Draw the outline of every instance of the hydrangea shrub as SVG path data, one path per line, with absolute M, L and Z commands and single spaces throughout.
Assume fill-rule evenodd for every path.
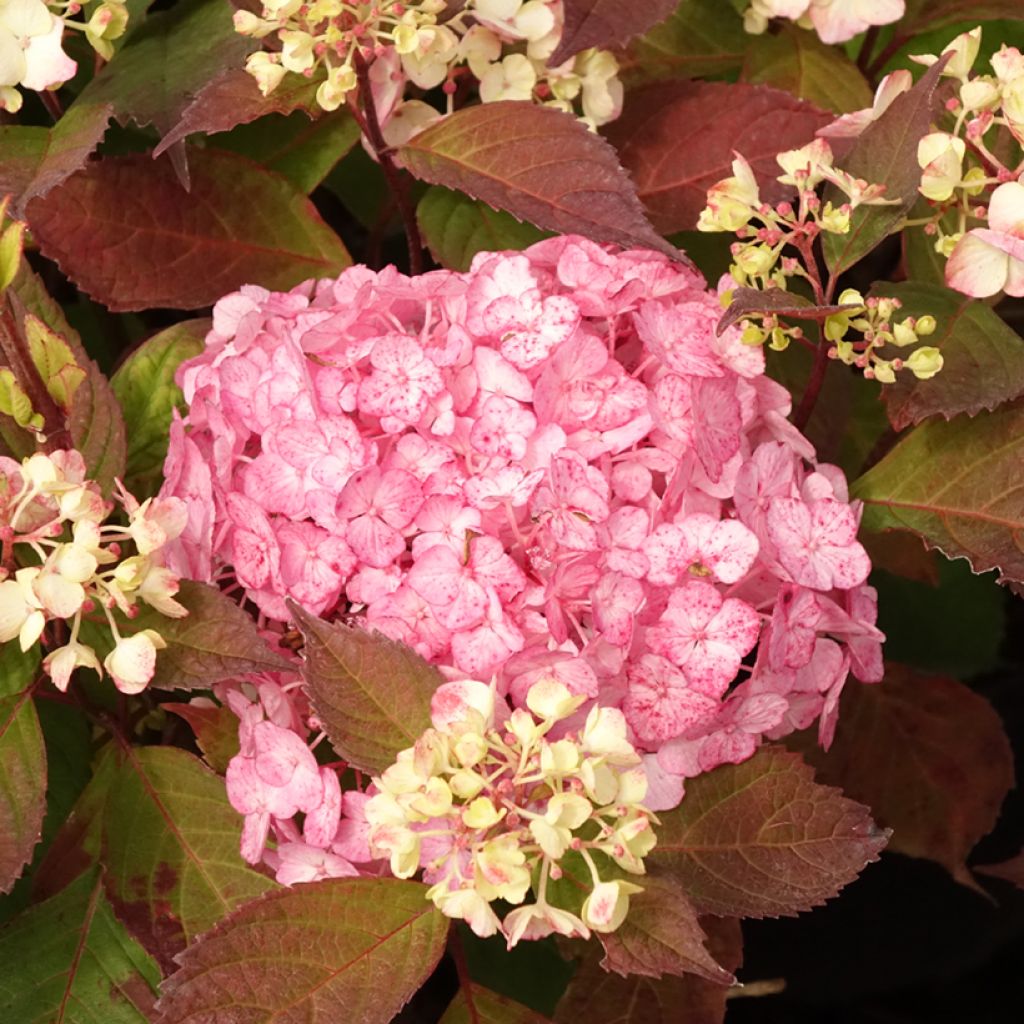
M 460 1021 L 672 1020 L 684 1004 L 722 1022 L 730 996 L 781 991 L 742 960 L 739 919 L 796 916 L 834 898 L 886 849 L 935 861 L 977 889 L 967 861 L 1013 785 L 1012 754 L 998 714 L 964 679 L 993 667 L 1005 612 L 998 586 L 1024 583 L 1019 476 L 1024 359 L 1009 300 L 1022 294 L 1024 21 L 1014 3 L 986 2 L 963 25 L 961 5 L 897 0 L 667 0 L 635 6 L 599 0 L 180 1 L 149 12 L 139 5 L 0 0 L 0 513 L 0 976 L 4 1019 L 226 1024 L 240 1020 Z M 1015 878 L 1012 858 L 989 873 Z

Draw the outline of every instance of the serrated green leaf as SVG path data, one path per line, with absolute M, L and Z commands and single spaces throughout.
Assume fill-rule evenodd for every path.
M 156 964 L 128 934 L 107 904 L 98 872 L 89 872 L 50 899 L 26 911 L 0 930 L 0 1019 L 15 1024 L 147 1024 L 160 974 Z
M 313 707 L 336 751 L 355 768 L 377 774 L 389 767 L 400 750 L 411 747 L 430 724 L 430 703 L 432 695 L 445 680 L 440 671 L 408 647 L 379 634 L 320 619 L 290 602 L 291 613 L 304 638 L 304 674 Z
M 872 289 L 872 295 L 898 298 L 903 305 L 894 319 L 932 315 L 938 323 L 935 333 L 922 339 L 922 344 L 938 347 L 944 359 L 943 369 L 930 380 L 918 380 L 909 372 L 899 373 L 895 383 L 881 388 L 890 420 L 895 430 L 901 430 L 935 414 L 949 419 L 961 413 L 973 415 L 1024 395 L 1024 347 L 1019 336 L 985 303 L 965 296 L 941 285 L 909 281 L 901 284 L 880 283 Z M 885 354 L 906 356 L 906 351 L 889 350 Z
M 966 558 L 977 573 L 999 568 L 1002 580 L 1024 581 L 1024 480 L 1020 470 L 1024 452 L 1024 402 L 1018 400 L 972 418 L 960 416 L 950 421 L 930 418 L 905 435 L 885 457 L 852 485 L 851 494 L 865 503 L 861 526 L 867 530 L 905 529 L 916 533 L 951 558 Z
M 751 41 L 744 60 L 743 79 L 752 83 L 762 83 L 782 89 L 823 109 L 838 114 L 859 110 L 872 105 L 872 90 L 857 66 L 834 47 L 822 43 L 815 33 L 785 24 L 778 33 L 762 35 Z
M 628 84 L 656 79 L 711 76 L 735 69 L 742 65 L 744 52 L 750 41 L 737 10 L 721 0 L 683 0 L 669 18 L 631 43 L 622 61 L 622 76 Z
M 183 719 L 193 730 L 197 743 L 208 765 L 219 774 L 224 774 L 231 759 L 238 753 L 240 748 L 238 716 L 226 705 L 218 706 L 207 700 L 203 703 L 164 703 L 161 707 Z
M 450 269 L 464 272 L 468 270 L 474 256 L 482 251 L 521 250 L 550 235 L 532 225 L 518 220 L 510 214 L 495 210 L 486 204 L 439 186 L 433 186 L 427 190 L 417 207 L 417 219 L 423 239 L 437 262 Z
M 232 1024 L 241 1020 L 282 1021 L 289 1020 L 336 1021 L 348 1024 L 387 1024 L 433 970 L 443 950 L 449 922 L 425 897 L 426 886 L 412 881 L 362 878 L 325 880 L 278 892 L 240 909 L 180 955 L 181 968 L 165 981 L 158 1007 L 160 1024 L 183 1024 L 201 1019 L 206 1024 Z
M 132 352 L 111 378 L 111 385 L 119 401 L 125 420 L 128 441 L 125 474 L 128 490 L 141 500 L 155 493 L 159 488 L 168 445 L 168 432 L 173 410 L 185 411 L 184 399 L 174 379 L 177 368 L 185 360 L 199 354 L 203 349 L 203 340 L 212 323 L 206 317 L 182 322 L 155 334 Z
M 766 747 L 740 765 L 725 765 L 687 782 L 686 797 L 677 809 L 661 814 L 657 845 L 647 860 L 651 870 L 666 874 L 676 880 L 699 910 L 721 916 L 760 917 L 789 916 L 815 907 L 834 896 L 880 853 L 887 836 L 874 826 L 867 808 L 844 797 L 838 790 L 814 783 L 812 770 L 796 756 L 778 747 Z
M 10 291 L 27 311 L 40 319 L 46 326 L 64 339 L 74 354 L 77 364 L 87 372 L 86 380 L 76 389 L 68 422 L 68 428 L 75 447 L 83 456 L 91 478 L 97 481 L 105 494 L 109 494 L 115 478 L 123 475 L 126 449 L 125 428 L 119 405 L 108 380 L 86 352 L 78 335 L 69 324 L 60 307 L 47 292 L 40 279 L 23 258 L 18 273 L 10 287 Z M 27 452 L 22 448 L 18 457 Z
M 335 165 L 346 156 L 359 139 L 360 131 L 353 117 L 345 109 L 313 119 L 301 111 L 289 115 L 273 114 L 236 128 L 229 133 L 216 136 L 212 141 L 213 145 L 244 155 L 286 178 L 301 192 L 309 194 L 325 179 Z
M 168 747 L 123 748 L 103 813 L 103 846 L 107 877 L 107 891 L 118 914 L 151 953 L 164 962 L 236 908 L 276 887 L 273 881 L 245 865 L 238 850 L 242 818 L 228 803 L 223 780 L 187 751 Z
M 23 327 L 31 358 L 49 394 L 66 414 L 71 410 L 75 393 L 87 377 L 87 371 L 77 364 L 75 356 L 67 342 L 37 317 L 30 313 L 24 318 Z
M 8 892 L 31 858 L 33 849 L 39 840 L 45 807 L 46 761 L 43 739 L 32 697 L 32 687 L 39 669 L 40 660 L 38 646 L 27 653 L 21 653 L 16 640 L 0 645 L 0 893 Z
M 5 367 L 0 367 L 0 412 L 14 420 L 17 426 L 24 429 L 41 430 L 44 425 L 42 416 L 34 412 L 30 398 L 24 391 L 13 372 Z

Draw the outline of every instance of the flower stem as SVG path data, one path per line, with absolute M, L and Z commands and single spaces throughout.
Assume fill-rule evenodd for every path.
M 410 274 L 414 276 L 423 272 L 423 248 L 415 213 L 407 183 L 394 160 L 394 152 L 384 139 L 374 101 L 369 77 L 368 66 L 362 54 L 357 49 L 352 58 L 357 77 L 363 115 L 361 119 L 364 132 L 379 161 L 382 170 L 397 204 L 402 217 L 408 246 Z

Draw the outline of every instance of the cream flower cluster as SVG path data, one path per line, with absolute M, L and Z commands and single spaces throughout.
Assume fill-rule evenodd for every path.
M 425 91 L 443 85 L 451 100 L 465 76 L 476 79 L 481 101 L 531 100 L 581 114 L 585 121 L 595 127 L 613 119 L 621 110 L 622 92 L 616 59 L 607 51 L 587 50 L 552 68 L 546 62 L 557 48 L 564 22 L 561 0 L 469 0 L 451 17 L 445 0 L 378 0 L 371 2 L 264 0 L 261 15 L 239 10 L 235 15 L 236 31 L 255 38 L 274 37 L 280 48 L 253 52 L 246 65 L 265 95 L 275 90 L 288 72 L 311 76 L 321 68 L 326 75 L 317 92 L 317 102 L 324 110 L 336 110 L 357 86 L 356 58 L 372 63 L 384 58 L 385 75 L 378 74 L 373 86 L 378 107 L 382 105 L 377 89 L 391 93 L 382 120 L 398 119 L 419 128 L 440 115 L 421 100 L 400 101 L 408 82 Z
M 77 0 L 60 0 L 50 3 L 39 0 L 0 0 L 0 110 L 19 111 L 23 101 L 18 87 L 38 91 L 56 88 L 73 77 L 77 70 L 77 63 L 65 54 L 62 43 L 65 28 L 80 29 L 97 52 L 107 60 L 114 53 L 110 42 L 123 34 L 129 18 L 124 0 L 103 0 L 94 6 L 88 21 L 74 21 L 70 18 L 82 10 L 83 4 Z
M 579 733 L 567 729 L 566 721 L 586 699 L 550 678 L 531 686 L 524 707 L 510 712 L 503 701 L 496 705 L 493 688 L 469 679 L 445 684 L 436 692 L 432 705 L 433 726 L 375 782 L 379 792 L 366 803 L 370 847 L 376 855 L 389 858 L 393 874 L 406 879 L 423 867 L 430 900 L 447 916 L 465 919 L 480 937 L 503 932 L 510 948 L 523 938 L 536 939 L 553 933 L 589 937 L 590 931 L 613 932 L 626 916 L 630 895 L 642 890 L 620 876 L 644 874 L 643 859 L 655 845 L 651 813 L 643 807 L 648 782 L 640 758 L 628 740 L 626 720 L 619 709 L 593 706 Z M 573 858 L 590 888 L 581 908 L 560 906 L 551 891 Z M 491 905 L 498 899 L 518 906 L 501 921 Z M 533 888 L 534 902 L 523 903 Z
M 58 689 L 65 690 L 76 667 L 106 670 L 122 693 L 138 693 L 153 676 L 157 649 L 166 645 L 158 632 L 148 628 L 126 636 L 121 633 L 112 611 L 116 608 L 129 618 L 136 616 L 140 600 L 168 617 L 183 617 L 188 611 L 174 599 L 179 579 L 161 563 L 161 548 L 180 534 L 187 518 L 184 504 L 177 498 L 149 499 L 141 504 L 121 488 L 118 496 L 129 525 L 106 524 L 115 506 L 103 498 L 96 484 L 86 478 L 86 466 L 79 452 L 71 450 L 30 456 L 19 463 L 0 456 L 0 542 L 3 548 L 0 569 L 0 645 L 17 639 L 23 652 L 36 645 L 48 621 L 63 620 L 71 622 L 68 642 L 50 651 L 43 664 Z M 84 614 L 102 609 L 115 643 L 102 665 L 94 649 L 78 640 Z M 125 543 L 133 544 L 137 554 L 122 558 Z

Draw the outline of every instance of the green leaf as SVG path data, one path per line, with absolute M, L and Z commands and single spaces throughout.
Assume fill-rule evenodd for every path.
M 39 669 L 39 648 L 22 654 L 15 639 L 0 646 L 0 893 L 8 892 L 31 858 L 33 850 L 40 838 L 45 807 L 46 761 L 43 738 L 32 697 L 32 687 Z
M 686 797 L 678 809 L 662 814 L 657 846 L 648 859 L 651 869 L 672 875 L 700 911 L 723 916 L 760 917 L 789 916 L 817 906 L 835 895 L 877 857 L 887 838 L 872 822 L 867 808 L 844 797 L 838 790 L 814 783 L 812 770 L 796 756 L 778 747 L 767 747 L 740 765 L 725 765 L 687 782 Z
M 872 290 L 873 295 L 895 297 L 904 304 L 895 319 L 933 315 L 937 322 L 937 331 L 921 343 L 939 348 L 944 358 L 943 369 L 932 379 L 920 381 L 907 372 L 898 373 L 896 383 L 881 388 L 890 420 L 897 431 L 933 415 L 940 415 L 948 419 L 961 413 L 973 415 L 1024 395 L 1024 347 L 1019 336 L 986 304 L 939 285 L 911 281 L 900 284 L 878 284 Z
M 973 885 L 965 861 L 975 844 L 993 828 L 1004 799 L 1014 783 L 1013 754 L 999 717 L 987 701 L 957 681 L 940 676 L 924 676 L 902 666 L 889 664 L 882 684 L 845 687 L 834 744 L 826 755 L 807 732 L 799 735 L 796 744 L 824 782 L 841 787 L 846 794 L 869 805 L 879 824 L 893 830 L 888 849 L 912 856 L 930 858 L 945 866 L 958 880 Z
M 0 367 L 0 412 L 12 419 L 19 428 L 35 430 L 42 430 L 45 424 L 42 416 L 33 410 L 31 400 L 21 386 L 13 371 L 5 367 Z
M 720 74 L 740 67 L 750 37 L 745 33 L 739 13 L 723 0 L 683 0 L 669 18 L 632 42 L 622 60 L 622 76 L 628 84 L 654 79 L 699 77 Z
M 91 478 L 97 481 L 105 494 L 109 495 L 114 479 L 124 474 L 126 444 L 124 423 L 119 405 L 108 380 L 85 350 L 78 335 L 69 324 L 61 308 L 46 291 L 40 280 L 24 258 L 9 291 L 27 311 L 37 317 L 51 330 L 62 337 L 74 354 L 76 362 L 88 375 L 75 392 L 67 425 L 75 448 L 82 454 Z
M 600 966 L 596 955 L 587 956 L 571 981 L 556 1011 L 555 1024 L 577 1024 L 582 1021 L 592 1024 L 722 1024 L 725 1017 L 727 988 L 694 975 L 668 976 L 658 979 L 637 975 L 625 977 L 607 972 Z M 738 921 L 727 918 L 703 918 L 700 925 L 708 932 L 711 954 L 731 973 L 741 965 L 742 938 Z
M 754 40 L 747 51 L 743 71 L 743 79 L 752 83 L 762 83 L 782 89 L 825 110 L 840 114 L 871 107 L 872 90 L 860 70 L 836 48 L 822 43 L 814 33 L 785 24 L 778 33 L 761 35 Z
M 400 751 L 412 746 L 430 724 L 430 703 L 433 693 L 445 680 L 439 670 L 410 648 L 379 634 L 325 621 L 288 602 L 295 622 L 304 635 L 304 673 L 312 706 L 337 753 L 355 768 L 378 775 L 391 765 Z
M 206 690 L 214 684 L 249 672 L 296 671 L 297 666 L 273 651 L 259 634 L 254 620 L 232 600 L 211 584 L 182 579 L 176 599 L 188 609 L 189 615 L 178 619 L 168 619 L 153 608 L 146 607 L 127 625 L 126 633 L 148 628 L 158 630 L 168 646 L 158 653 L 155 673 L 150 685 L 157 689 L 180 690 Z
M 669 876 L 661 873 L 636 880 L 643 886 L 643 892 L 632 896 L 626 920 L 616 931 L 599 936 L 606 953 L 601 966 L 622 975 L 641 975 L 657 978 L 663 975 L 696 974 L 712 982 L 726 986 L 734 982 L 732 974 L 719 965 L 705 946 L 707 937 L 698 920 L 697 914 L 682 888 Z
M 511 215 L 440 186 L 433 186 L 424 194 L 417 207 L 417 219 L 423 239 L 437 262 L 450 269 L 464 272 L 468 270 L 474 256 L 482 251 L 521 250 L 550 235 L 530 224 L 521 222 Z
M 72 407 L 74 395 L 87 376 L 87 372 L 77 364 L 75 356 L 67 342 L 58 334 L 50 329 L 44 322 L 31 314 L 24 317 L 23 328 L 32 361 L 50 395 L 61 409 L 67 414 Z
M 163 703 L 161 707 L 185 720 L 192 728 L 198 745 L 208 765 L 219 774 L 224 774 L 230 761 L 240 750 L 238 716 L 227 706 L 216 706 L 211 700 L 204 703 Z
M 841 165 L 845 171 L 872 184 L 886 185 L 885 198 L 901 200 L 897 205 L 861 206 L 852 212 L 850 228 L 847 234 L 824 233 L 822 237 L 823 252 L 830 271 L 835 276 L 852 266 L 895 230 L 918 199 L 921 174 L 917 161 L 917 143 L 930 130 L 933 114 L 935 89 L 947 58 L 934 64 L 909 91 L 899 96 L 886 111 L 861 134 Z M 838 205 L 846 199 L 831 185 L 825 192 L 825 199 Z
M 170 130 L 200 90 L 226 68 L 241 67 L 246 55 L 259 44 L 234 31 L 231 6 L 221 0 L 186 0 L 170 9 L 148 17 L 115 56 L 83 90 L 71 109 L 91 104 L 110 104 L 119 123 L 133 122 L 142 128 L 152 123 L 162 135 Z
M 545 1024 L 547 1019 L 521 1003 L 515 1002 L 476 984 L 461 987 L 438 1024 Z
M 584 234 L 596 241 L 652 248 L 678 258 L 680 254 L 648 224 L 632 184 L 610 146 L 569 113 L 520 101 L 501 101 L 461 109 L 417 135 L 398 150 L 401 163 L 420 180 L 458 190 L 549 231 Z
M 334 276 L 351 263 L 342 241 L 327 227 L 308 198 L 281 177 L 237 155 L 208 147 L 191 153 L 191 192 L 185 192 L 168 163 L 140 154 L 99 159 L 28 208 L 29 223 L 43 253 L 56 261 L 78 286 L 115 312 L 157 307 L 194 309 L 206 306 L 245 283 L 257 283 L 271 289 L 286 289 L 310 277 Z
M 161 975 L 155 963 L 124 929 L 105 900 L 99 875 L 91 871 L 54 897 L 26 911 L 0 930 L 0 1019 L 19 1024 L 147 1024 Z
M 126 424 L 128 443 L 125 475 L 128 489 L 140 499 L 155 494 L 159 488 L 168 445 L 168 432 L 173 409 L 185 412 L 184 399 L 174 379 L 178 365 L 203 351 L 203 340 L 211 325 L 209 318 L 200 318 L 176 324 L 154 335 L 133 351 L 111 378 L 111 384 L 120 404 Z
M 337 1021 L 346 1024 L 387 1024 L 431 973 L 443 952 L 449 921 L 425 898 L 426 886 L 412 881 L 363 878 L 325 880 L 281 891 L 239 910 L 186 950 L 179 958 L 181 969 L 165 981 L 158 1006 L 161 1024 L 183 1024 L 200 1020 L 207 1024 L 234 1024 L 239 1021 Z
M 349 112 L 343 109 L 311 120 L 303 111 L 286 116 L 275 114 L 241 126 L 213 140 L 213 145 L 244 155 L 288 179 L 299 191 L 308 194 L 320 185 L 336 164 L 346 156 L 358 141 L 360 133 L 358 126 Z
M 1000 580 L 1024 580 L 1024 478 L 1019 471 L 1024 454 L 1024 402 L 1019 400 L 973 418 L 961 416 L 949 421 L 931 419 L 914 428 L 878 463 L 852 485 L 851 494 L 864 502 L 863 528 L 876 531 L 895 528 L 911 530 L 950 558 L 967 558 L 975 573 L 1000 568 Z
M 31 199 L 45 194 L 80 169 L 104 136 L 112 110 L 110 104 L 73 105 L 52 128 L 21 125 L 0 125 L 0 196 L 9 193 L 14 195 L 14 213 L 20 212 Z
M 189 752 L 169 747 L 123 748 L 103 814 L 103 845 L 108 894 L 119 917 L 161 963 L 169 964 L 173 955 L 235 909 L 276 887 L 274 881 L 246 866 L 238 851 L 243 818 L 229 805 L 223 781 Z
M 923 224 L 904 228 L 901 234 L 902 253 L 906 277 L 911 281 L 945 286 L 946 259 L 935 250 L 936 234 L 926 235 Z M 934 211 L 930 204 L 921 197 L 909 211 L 908 218 L 914 220 L 931 216 Z M 947 235 L 956 232 L 956 211 L 951 211 L 939 222 Z

